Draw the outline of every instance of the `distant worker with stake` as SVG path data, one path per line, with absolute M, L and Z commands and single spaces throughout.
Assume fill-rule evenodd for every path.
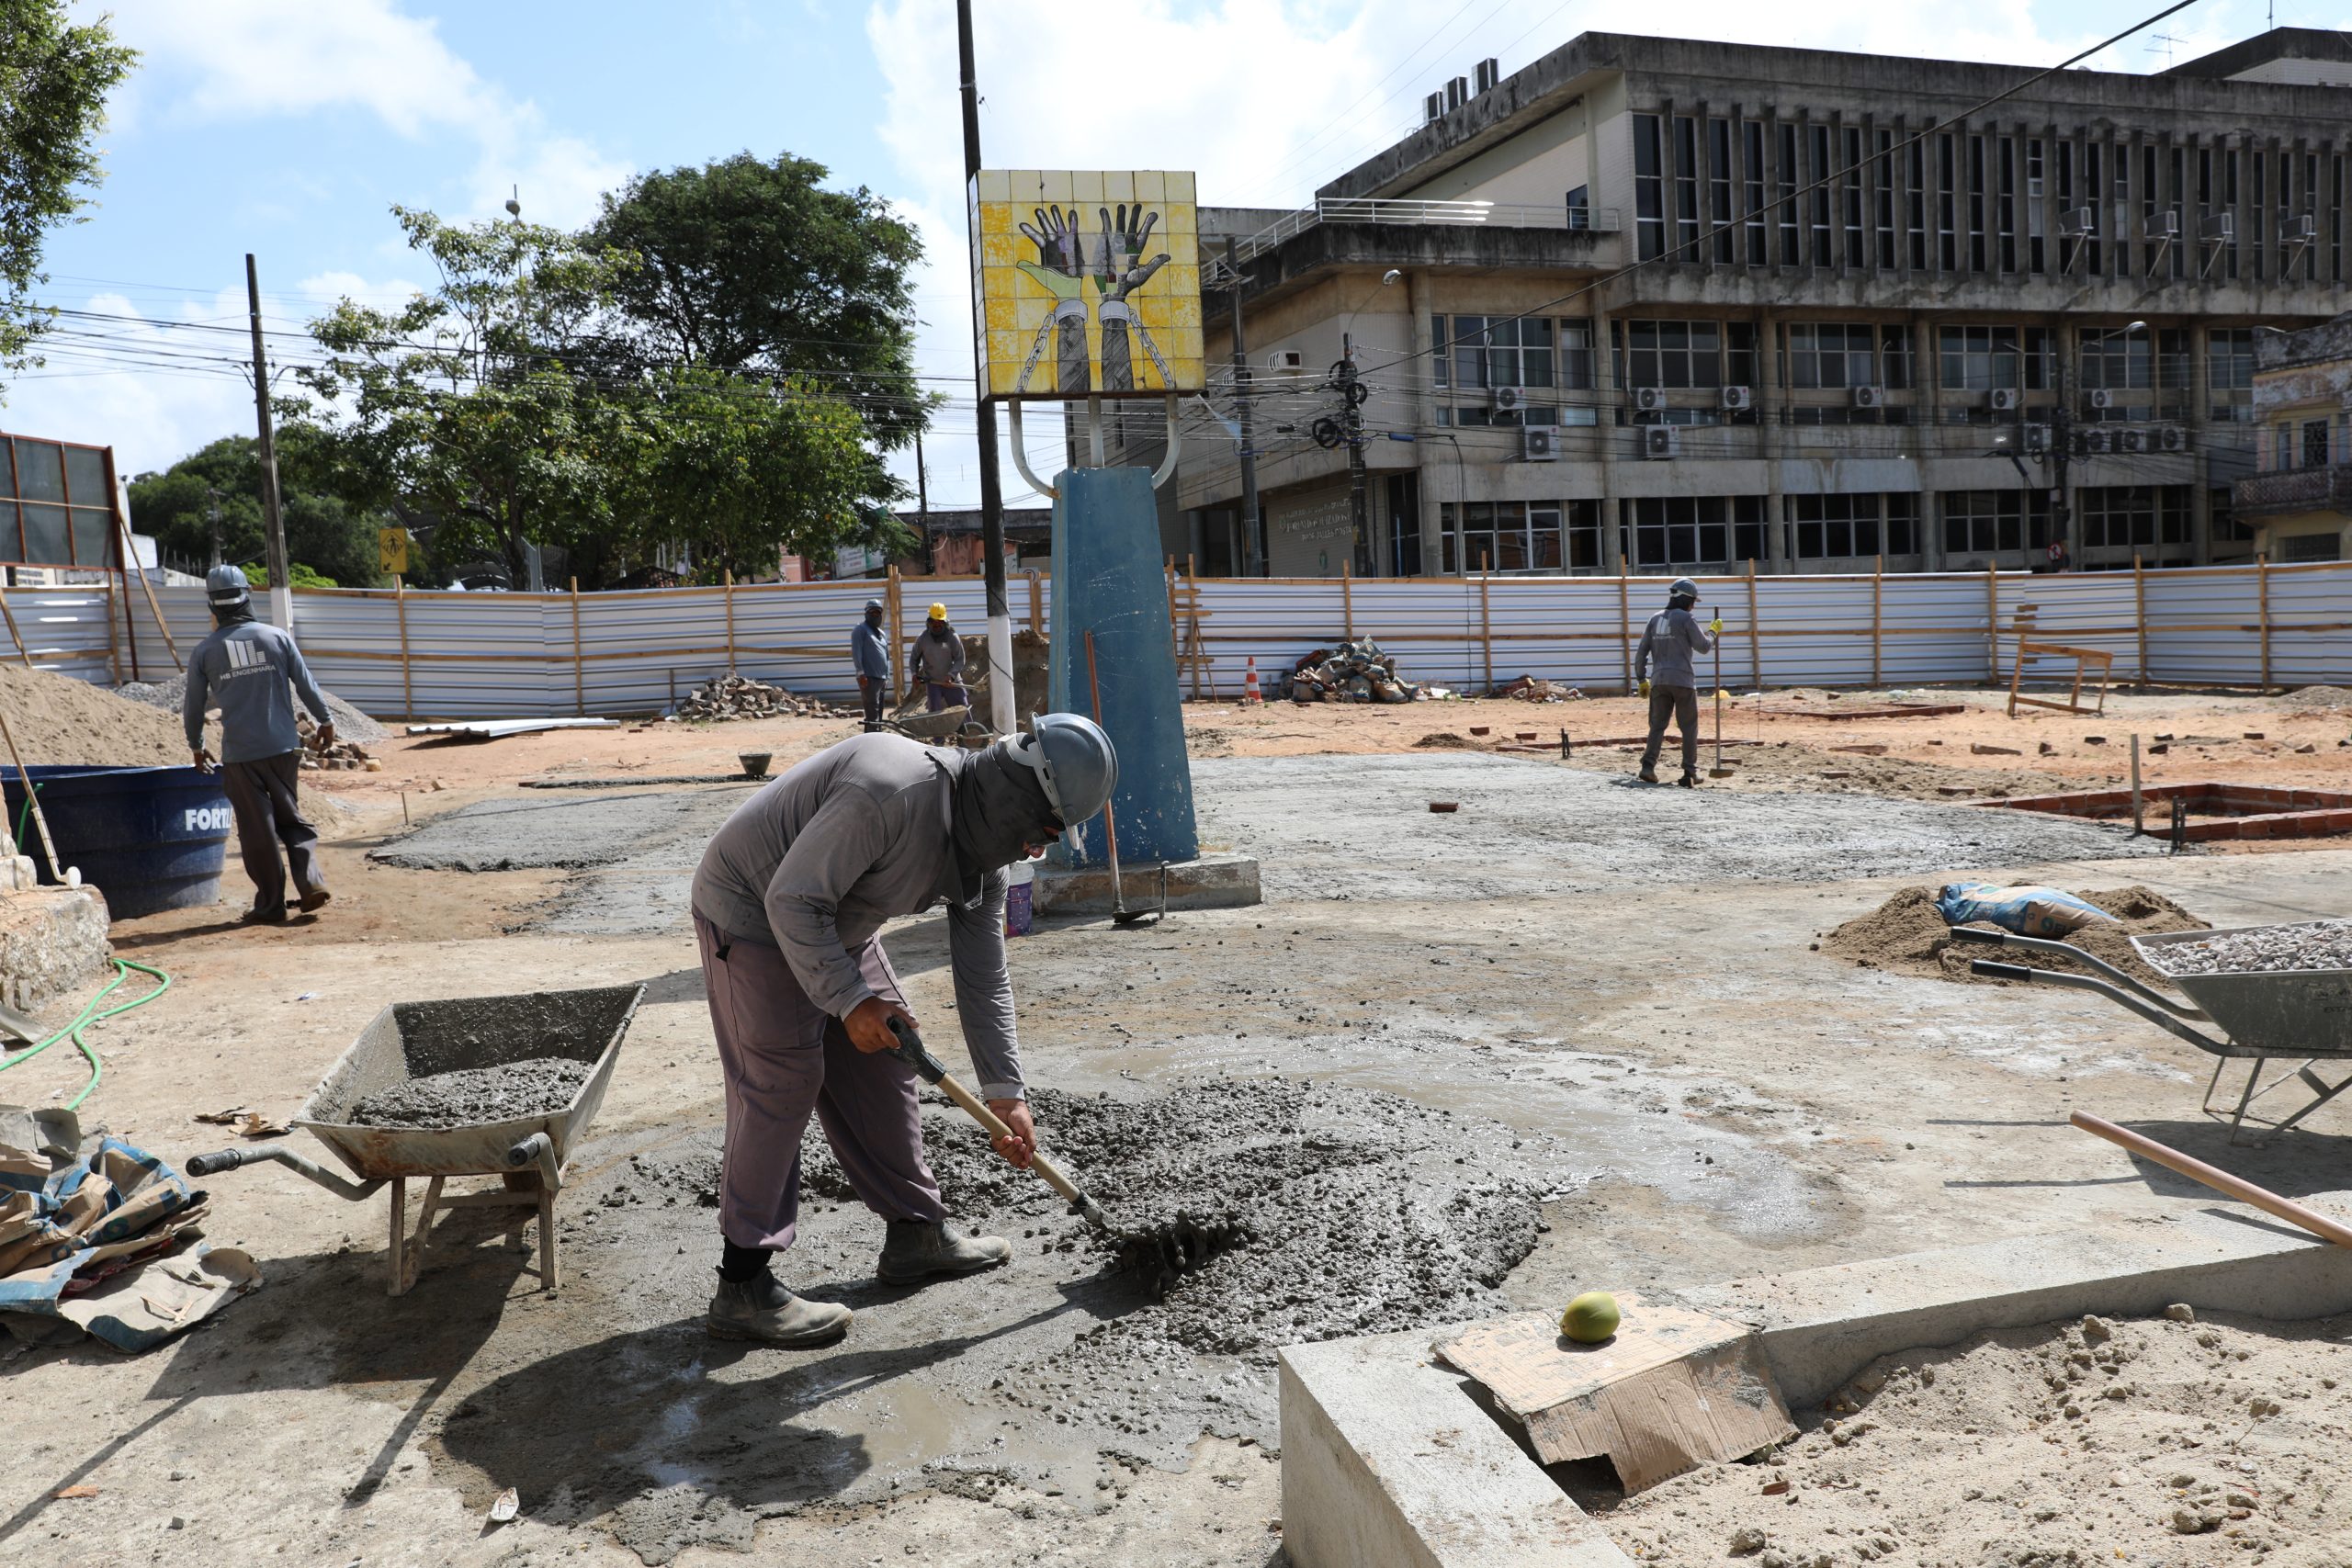
M 888 641 L 883 631 L 885 607 L 881 600 L 870 599 L 865 604 L 864 620 L 851 630 L 850 645 L 854 667 L 863 703 L 865 732 L 871 733 L 881 729 L 883 710 L 890 691 L 892 667 Z
M 1681 742 L 1683 770 L 1678 784 L 1695 788 L 1700 741 L 1697 681 L 1691 655 L 1711 652 L 1723 626 L 1719 615 L 1702 628 L 1691 612 L 1701 597 L 1697 584 L 1689 578 L 1678 578 L 1669 587 L 1669 606 L 1649 619 L 1634 656 L 1634 675 L 1648 702 L 1648 731 L 1639 777 L 1643 783 L 1657 784 L 1657 767 L 1669 716 L 1675 720 Z
M 282 841 L 302 912 L 315 911 L 331 899 L 313 852 L 319 834 L 301 814 L 298 800 L 300 739 L 293 700 L 296 693 L 317 721 L 319 746 L 334 742 L 333 716 L 293 637 L 283 629 L 254 620 L 246 577 L 237 565 L 220 565 L 209 572 L 206 592 L 217 626 L 189 655 L 182 715 L 195 766 L 210 773 L 215 761 L 202 742 L 207 706 L 218 701 L 222 723 L 221 770 L 233 809 L 243 867 L 257 890 L 254 905 L 241 919 L 249 923 L 277 924 L 287 921 L 286 869 L 278 851 Z
M 706 1326 L 714 1337 L 798 1347 L 832 1341 L 849 1328 L 849 1308 L 797 1296 L 774 1278 L 769 1260 L 796 1241 L 804 1134 L 813 1111 L 853 1190 L 888 1226 L 876 1273 L 885 1284 L 902 1285 L 996 1267 L 1012 1257 L 1005 1239 L 967 1235 L 950 1222 L 924 1153 L 915 1067 L 894 1053 L 893 1021 L 916 1025 L 877 934 L 887 921 L 944 904 L 956 1012 L 983 1099 L 1008 1131 L 992 1146 L 1013 1166 L 1027 1168 L 1037 1146 L 1020 1065 L 1005 936 L 1006 870 L 1104 808 L 1116 781 L 1116 755 L 1102 730 L 1077 715 L 1044 714 L 1023 733 L 978 751 L 931 748 L 893 733 L 854 737 L 802 761 L 742 805 L 711 840 L 692 884 L 692 909 L 723 1079 L 726 1115 L 718 1217 L 724 1248 Z
M 915 642 L 915 662 L 926 687 L 926 712 L 936 713 L 954 705 L 969 705 L 969 697 L 962 679 L 967 662 L 963 643 L 949 621 L 944 603 L 932 604 L 925 631 Z

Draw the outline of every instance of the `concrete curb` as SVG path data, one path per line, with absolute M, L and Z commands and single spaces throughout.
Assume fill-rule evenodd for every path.
M 1985 1329 L 2023 1326 L 2094 1313 L 2150 1315 L 2175 1303 L 2278 1320 L 2309 1319 L 2352 1311 L 2352 1254 L 2243 1211 L 2210 1210 L 2103 1230 L 2030 1236 L 1758 1278 L 1675 1292 L 1687 1304 L 1753 1325 L 1792 1411 L 1814 1407 L 1876 1357 L 1915 1348 L 1951 1345 Z M 1280 1355 L 1284 1542 L 1296 1568 L 1407 1563 L 1420 1568 L 1623 1568 L 1632 1563 L 1455 1374 L 1433 1362 L 1429 1348 L 1456 1329 L 1436 1328 L 1286 1348 Z
M 1261 901 L 1259 860 L 1237 854 L 1204 854 L 1194 860 L 1167 865 L 1168 908 L 1177 910 L 1255 906 Z M 1068 868 L 1040 863 L 1033 874 L 1034 909 L 1040 914 L 1107 913 L 1113 908 L 1111 879 L 1107 866 Z M 1157 908 L 1160 894 L 1159 865 L 1129 862 L 1122 864 L 1122 890 L 1129 909 Z

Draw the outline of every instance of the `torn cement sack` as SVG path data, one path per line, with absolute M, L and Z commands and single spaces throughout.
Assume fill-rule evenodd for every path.
M 2091 923 L 2114 920 L 2112 916 L 2074 895 L 2048 886 L 1946 884 L 1934 903 L 1948 925 L 1989 923 L 2020 935 L 2041 938 L 2059 938 Z

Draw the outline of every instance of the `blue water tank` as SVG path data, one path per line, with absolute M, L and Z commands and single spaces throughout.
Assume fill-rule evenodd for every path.
M 104 894 L 111 917 L 120 919 L 217 902 L 233 812 L 220 777 L 192 767 L 96 767 L 46 765 L 28 768 L 60 857 Z M 7 828 L 49 882 L 62 882 L 62 873 L 48 864 L 40 831 L 28 816 L 22 781 L 11 768 L 4 773 Z

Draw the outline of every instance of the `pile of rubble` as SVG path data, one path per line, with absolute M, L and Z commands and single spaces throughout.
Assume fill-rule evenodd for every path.
M 1399 704 L 1454 695 L 1445 688 L 1405 682 L 1396 675 L 1395 657 L 1385 654 L 1372 638 L 1340 643 L 1338 649 L 1318 649 L 1300 659 L 1289 676 L 1288 695 L 1294 703 L 1342 702 Z
M 844 713 L 815 699 L 797 696 L 786 690 L 734 672 L 709 680 L 680 702 L 671 718 L 716 722 L 790 716 L 826 717 L 843 716 Z
M 336 739 L 331 746 L 320 747 L 316 726 L 307 714 L 297 711 L 297 726 L 300 737 L 300 767 L 304 770 L 323 771 L 380 771 L 381 763 L 356 743 L 342 738 L 339 726 Z
M 1579 688 L 1561 684 L 1523 674 L 1512 681 L 1497 686 L 1492 693 L 1493 696 L 1533 703 L 1550 703 L 1584 699 L 1584 694 Z

